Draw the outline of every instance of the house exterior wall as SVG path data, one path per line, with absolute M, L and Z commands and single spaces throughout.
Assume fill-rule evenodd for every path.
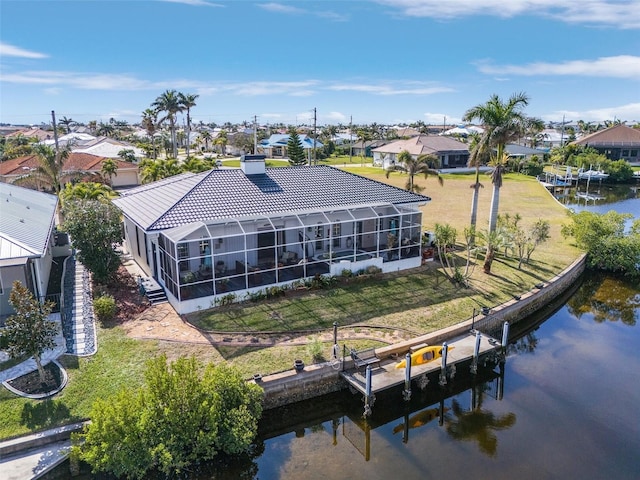
M 145 235 L 142 229 L 128 218 L 125 216 L 124 223 L 124 228 L 125 242 L 128 251 L 131 255 L 133 259 L 147 275 L 151 276 L 152 272 L 151 267 L 148 261 L 147 246 L 145 243 Z
M 15 313 L 9 302 L 9 298 L 13 283 L 16 281 L 20 281 L 24 286 L 29 286 L 30 282 L 27 277 L 29 267 L 27 263 L 23 265 L 7 266 L 0 268 L 0 279 L 2 291 L 0 294 L 0 319 Z
M 112 176 L 111 183 L 113 188 L 124 187 L 136 186 L 140 184 L 138 173 L 137 171 L 127 171 L 119 170 L 116 175 Z

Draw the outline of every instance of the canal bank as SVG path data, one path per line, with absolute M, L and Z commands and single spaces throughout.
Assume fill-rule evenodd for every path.
M 499 331 L 504 322 L 515 324 L 545 306 L 573 285 L 585 270 L 586 255 L 581 255 L 578 259 L 561 272 L 547 281 L 532 285 L 531 290 L 518 295 L 506 303 L 473 314 L 470 318 L 458 324 L 405 341 L 376 349 L 375 354 L 381 360 L 404 355 L 413 347 L 421 344 L 436 345 L 465 334 L 474 329 L 494 332 Z M 259 377 L 254 380 L 264 389 L 264 409 L 270 409 L 328 394 L 348 388 L 348 383 L 341 377 L 341 371 L 354 368 L 354 362 L 350 357 L 307 366 L 301 371 L 292 370 Z

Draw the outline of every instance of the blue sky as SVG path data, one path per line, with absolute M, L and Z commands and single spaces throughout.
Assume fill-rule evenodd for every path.
M 531 97 L 525 113 L 549 121 L 598 121 L 618 119 L 640 123 L 640 0 L 438 0 L 304 1 L 112 0 L 58 1 L 0 0 L 0 122 L 20 124 L 50 122 L 50 112 L 79 121 L 118 119 L 136 122 L 159 94 L 168 89 L 200 95 L 191 115 L 195 122 L 215 123 L 252 121 L 254 114 L 260 123 L 310 124 L 315 107 L 319 124 L 348 124 L 413 122 L 458 123 L 467 109 L 485 101 L 495 93 L 506 99 L 513 93 L 524 91 Z

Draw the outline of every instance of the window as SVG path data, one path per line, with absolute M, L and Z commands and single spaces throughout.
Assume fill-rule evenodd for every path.
M 341 245 L 341 223 L 334 223 L 332 226 L 333 243 L 333 247 L 340 247 Z
M 182 260 L 188 258 L 189 254 L 188 248 L 188 244 L 184 243 L 182 243 L 177 245 L 178 260 Z M 189 265 L 188 262 L 184 261 L 180 261 L 179 264 L 180 265 L 179 270 L 181 271 L 185 271 L 189 269 Z

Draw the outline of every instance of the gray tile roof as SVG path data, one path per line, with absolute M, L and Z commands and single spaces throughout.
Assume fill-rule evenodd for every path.
M 54 223 L 57 200 L 56 196 L 5 183 L 0 183 L 0 259 L 13 258 L 28 256 L 39 256 L 45 253 Z
M 367 204 L 378 204 L 382 203 L 405 204 L 423 203 L 429 201 L 429 197 L 413 193 L 328 166 L 303 166 L 299 167 L 267 168 L 265 174 L 247 176 L 239 169 L 213 170 L 197 174 L 184 174 L 129 190 L 113 201 L 125 214 L 145 230 L 161 230 L 199 221 L 311 210 L 322 210 Z

